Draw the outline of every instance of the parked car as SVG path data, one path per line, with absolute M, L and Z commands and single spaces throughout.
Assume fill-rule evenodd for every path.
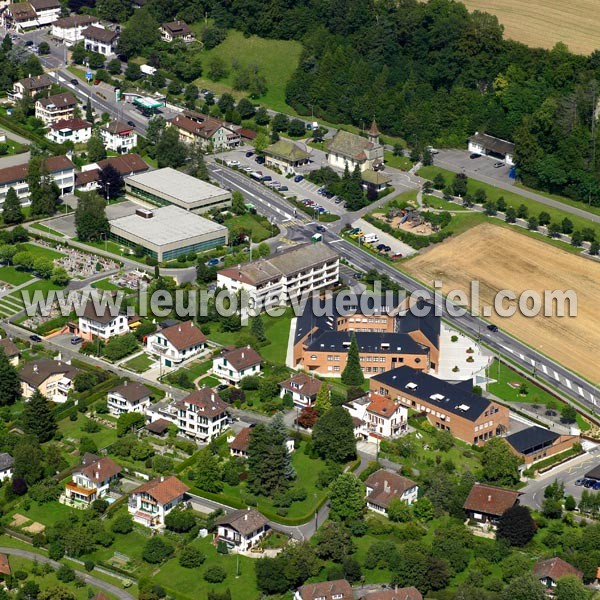
M 580 478 L 575 481 L 575 485 L 578 486 L 582 486 L 585 484 L 586 480 L 585 478 Z
M 334 200 L 335 204 L 340 204 L 342 201 L 343 200 L 339 197 L 335 197 Z
M 504 163 L 502 162 L 497 162 L 493 164 L 494 168 L 500 168 L 504 166 Z
M 279 192 L 288 191 L 288 187 L 284 185 L 283 185 L 278 188 Z
M 24 44 L 26 47 L 30 47 L 34 45 L 34 42 L 30 40 L 26 40 Z
M 218 258 L 210 258 L 206 263 L 207 266 L 217 266 L 219 263 L 220 262 Z
M 392 260 L 403 258 L 403 254 L 401 253 L 396 253 L 391 256 L 391 259 L 394 259 Z
M 600 481 L 594 481 L 592 487 L 595 491 L 596 491 L 600 490 Z
M 316 230 L 320 232 L 322 232 L 326 231 L 326 227 L 322 225 L 317 225 Z
M 586 479 L 584 483 L 584 487 L 587 488 L 592 488 L 594 484 L 594 481 L 589 479 Z
M 296 175 L 294 178 L 294 182 L 298 183 L 299 182 L 300 182 L 305 178 L 301 175 Z
M 255 161 L 259 164 L 264 164 L 265 162 L 265 157 L 261 156 L 257 156 L 255 159 Z
M 79 336 L 73 336 L 70 341 L 72 345 L 77 345 L 83 342 L 83 338 Z
M 42 342 L 42 338 L 38 335 L 34 334 L 29 336 L 29 339 L 33 342 L 37 343 Z
M 353 278 L 356 279 L 362 279 L 363 275 L 362 273 L 356 272 L 354 273 L 353 274 Z
M 231 167 L 238 166 L 240 165 L 239 161 L 235 160 L 226 160 L 225 162 L 226 166 Z
M 487 328 L 489 331 L 494 333 L 499 331 L 498 327 L 496 325 L 490 324 L 492 325 L 488 325 Z
M 272 181 L 272 177 L 270 175 L 266 175 L 262 177 L 262 181 L 265 182 Z
M 385 244 L 381 243 L 376 246 L 377 250 L 385 250 Z
M 129 125 L 131 127 L 135 128 L 136 126 L 135 122 L 134 122 L 130 120 L 131 121 L 127 121 L 127 125 Z
M 470 159 L 477 159 L 481 157 L 481 154 L 477 153 L 473 153 L 471 154 L 470 155 Z
M 252 151 L 247 151 L 245 155 L 246 157 L 250 157 L 254 155 L 254 152 Z

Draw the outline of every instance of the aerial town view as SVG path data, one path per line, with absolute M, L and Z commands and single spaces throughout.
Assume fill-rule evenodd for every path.
M 0 600 L 600 600 L 600 320 L 595 307 L 600 295 L 600 18 L 598 0 L 295 0 L 3 0 L 0 4 Z

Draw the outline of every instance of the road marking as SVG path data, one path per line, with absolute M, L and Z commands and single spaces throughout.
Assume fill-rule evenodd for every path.
M 585 397 L 584 391 L 582 387 L 580 386 L 578 386 L 578 391 L 580 396 Z
M 560 377 L 558 373 L 555 370 L 554 373 L 554 378 L 559 381 L 560 381 Z
M 342 239 L 335 239 L 337 240 L 333 240 L 327 243 L 332 244 L 339 243 L 345 241 Z
M 547 375 L 548 374 L 548 370 L 545 364 L 542 364 L 541 367 L 544 373 L 545 374 Z
M 565 382 L 568 388 L 571 389 L 572 389 L 572 386 L 570 380 L 566 379 L 565 378 Z

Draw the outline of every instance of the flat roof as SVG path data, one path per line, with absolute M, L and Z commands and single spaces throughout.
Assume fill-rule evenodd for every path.
M 164 102 L 150 97 L 143 96 L 141 97 L 135 97 L 133 101 L 135 105 L 136 104 L 145 108 L 158 108 L 164 105 Z
M 195 214 L 173 205 L 168 205 L 163 207 L 152 209 L 153 217 L 148 218 L 135 214 L 115 219 L 110 221 L 111 233 L 116 228 L 135 236 L 156 246 L 164 246 L 211 233 L 227 235 L 226 227 Z
M 218 187 L 172 168 L 167 167 L 127 177 L 124 183 L 135 186 L 143 186 L 151 189 L 166 199 L 171 198 L 183 204 L 191 205 L 199 201 L 218 197 L 228 193 L 227 190 Z

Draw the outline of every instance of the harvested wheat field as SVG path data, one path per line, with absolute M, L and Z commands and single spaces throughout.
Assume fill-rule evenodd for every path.
M 598 24 L 598 0 L 573 0 L 569 2 L 561 0 L 482 0 L 462 0 L 470 11 L 477 10 L 496 15 L 505 29 L 505 37 L 522 42 L 533 47 L 551 48 L 558 42 L 564 42 L 574 53 L 587 54 L 600 47 L 600 28 Z
M 427 285 L 432 287 L 434 279 L 442 281 L 444 293 L 457 289 L 464 290 L 468 296 L 472 279 L 480 281 L 480 305 L 492 306 L 495 293 L 502 289 L 512 290 L 518 295 L 525 290 L 535 290 L 543 297 L 544 290 L 574 290 L 577 294 L 577 316 L 560 318 L 539 316 L 528 318 L 517 312 L 511 318 L 503 318 L 494 314 L 490 320 L 506 331 L 545 354 L 596 383 L 600 382 L 600 370 L 596 361 L 597 350 L 600 343 L 600 320 L 597 314 L 598 299 L 600 295 L 600 264 L 588 260 L 506 228 L 488 224 L 481 224 L 428 250 L 403 264 L 403 268 Z

